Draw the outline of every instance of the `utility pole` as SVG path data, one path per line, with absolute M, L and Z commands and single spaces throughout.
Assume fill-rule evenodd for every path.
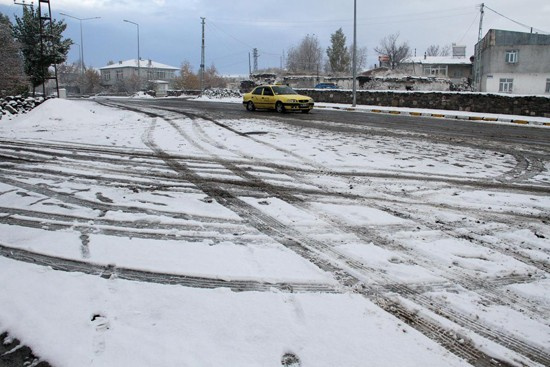
M 258 71 L 258 56 L 259 58 L 258 49 L 254 47 L 253 52 L 254 66 L 253 71 L 256 72 Z
M 249 51 L 248 55 L 249 71 L 249 77 L 250 77 L 252 73 L 251 64 L 251 56 Z
M 38 0 L 38 7 L 40 39 L 40 48 L 41 58 L 42 62 L 46 58 L 45 52 L 56 52 L 52 50 L 44 50 L 44 43 L 51 44 L 53 36 L 53 21 L 50 0 Z M 57 65 L 53 63 L 54 75 L 50 76 L 48 69 L 49 65 L 43 64 L 43 70 L 44 80 L 42 86 L 44 99 L 46 96 L 46 80 L 55 80 L 56 91 L 58 99 L 60 97 L 57 70 Z M 47 6 L 47 10 L 42 11 L 42 6 Z M 50 29 L 46 29 L 47 26 Z
M 202 22 L 202 39 L 201 54 L 200 75 L 200 84 L 201 92 L 205 91 L 204 90 L 204 83 L 205 63 L 205 17 L 201 17 Z
M 53 36 L 52 25 L 52 14 L 49 0 L 38 0 L 39 31 L 41 62 L 45 57 L 44 42 L 51 42 Z M 57 65 L 53 63 L 54 71 L 54 76 L 49 76 L 48 66 L 44 66 L 43 71 L 44 79 L 42 85 L 43 97 L 46 98 L 46 81 L 51 79 L 55 80 L 57 95 L 59 98 L 59 85 L 57 73 Z M 19 3 L 15 0 L 14 1 L 14 5 L 19 5 L 25 8 L 30 6 L 32 10 L 34 6 L 32 2 L 29 4 L 24 0 Z M 47 4 L 47 11 L 43 13 L 42 10 L 42 3 Z M 46 31 L 46 22 L 48 22 L 49 29 Z M 35 90 L 33 85 L 33 96 Z M 48 30 L 50 34 L 45 34 Z
M 484 3 L 482 3 L 480 7 L 480 17 L 478 37 L 478 41 L 476 45 L 474 64 L 474 89 L 477 91 L 481 91 L 481 55 L 482 47 L 481 42 L 483 34 L 482 33 L 482 29 L 484 13 Z
M 482 28 L 484 13 L 484 3 L 482 3 L 480 7 L 480 17 L 479 28 L 478 39 L 478 43 L 482 38 Z
M 356 94 L 357 90 L 356 86 L 357 70 L 357 28 L 356 24 L 357 18 L 357 2 L 358 1 L 354 0 L 354 22 L 353 45 L 353 60 L 352 65 L 353 73 L 353 80 L 352 84 L 353 86 L 352 90 L 353 96 L 352 106 L 355 107 L 356 105 Z

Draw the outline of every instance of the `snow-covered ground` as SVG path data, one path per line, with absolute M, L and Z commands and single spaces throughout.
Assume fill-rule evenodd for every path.
M 548 224 L 550 213 L 550 163 L 541 155 L 501 146 L 451 145 L 414 135 L 386 136 L 382 130 L 365 127 L 362 134 L 302 128 L 266 118 L 215 121 L 159 112 L 154 116 L 103 106 L 90 101 L 55 100 L 49 100 L 28 114 L 0 122 L 0 333 L 6 330 L 54 366 L 281 366 L 285 355 L 297 356 L 298 366 L 466 366 L 488 356 L 516 366 L 543 366 L 550 358 L 550 232 Z

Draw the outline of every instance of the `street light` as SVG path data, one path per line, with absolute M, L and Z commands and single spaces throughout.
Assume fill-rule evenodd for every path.
M 81 73 L 82 75 L 84 71 L 83 66 L 84 68 L 84 51 L 83 36 L 82 25 L 82 21 L 98 19 L 102 18 L 100 17 L 80 18 L 64 13 L 60 13 L 60 15 L 61 15 L 78 20 L 79 20 L 80 24 L 80 36 L 81 40 L 80 45 L 80 59 Z
M 73 43 L 73 45 L 75 45 L 79 47 L 79 55 L 81 55 L 81 45 L 77 43 Z M 82 63 L 80 63 L 81 68 L 80 69 L 81 75 L 82 73 Z
M 128 20 L 125 19 L 122 21 L 133 24 L 137 26 L 137 34 L 138 52 L 138 74 L 139 86 L 141 89 L 141 82 L 140 63 L 140 48 L 139 29 L 139 24 L 135 22 Z
M 353 76 L 352 89 L 353 98 L 352 102 L 352 106 L 355 107 L 356 105 L 356 99 L 357 89 L 356 85 L 357 73 L 357 24 L 356 26 L 357 20 L 357 4 L 356 0 L 354 0 L 354 21 L 353 44 L 353 57 L 352 66 L 353 70 L 352 72 Z

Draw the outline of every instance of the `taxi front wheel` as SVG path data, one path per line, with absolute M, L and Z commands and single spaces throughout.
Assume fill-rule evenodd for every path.
M 251 101 L 249 101 L 246 106 L 246 109 L 249 111 L 255 111 L 256 108 L 255 107 L 254 103 Z
M 283 105 L 280 101 L 278 101 L 275 106 L 276 111 L 279 113 L 284 113 L 285 111 L 285 109 Z

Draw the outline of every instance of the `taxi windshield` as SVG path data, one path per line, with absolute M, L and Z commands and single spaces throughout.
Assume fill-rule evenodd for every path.
M 273 86 L 272 88 L 275 95 L 296 95 L 297 93 L 291 88 L 287 86 Z

